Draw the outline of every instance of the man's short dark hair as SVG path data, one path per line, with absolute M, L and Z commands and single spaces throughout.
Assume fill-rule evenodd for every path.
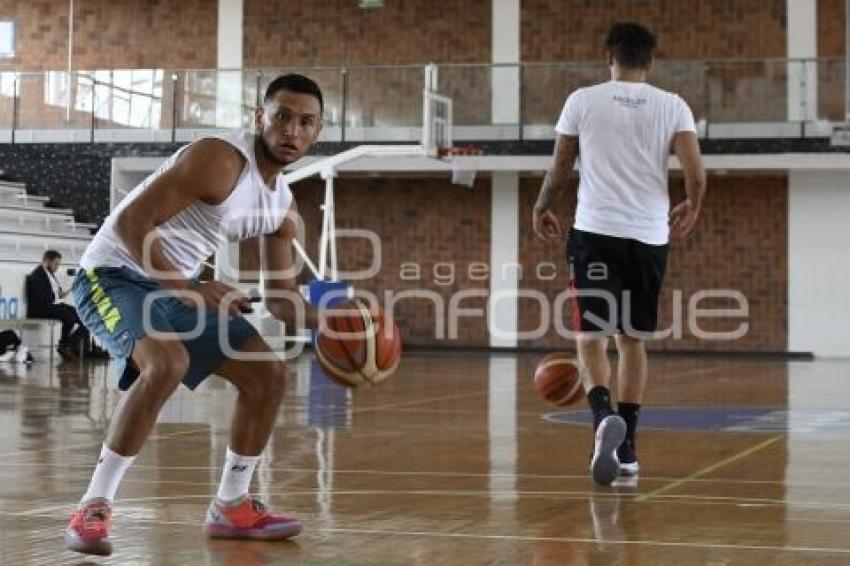
M 297 74 L 286 74 L 277 77 L 267 87 L 264 98 L 264 103 L 268 103 L 277 93 L 283 90 L 296 93 L 312 95 L 319 101 L 321 111 L 323 112 L 323 96 L 320 88 L 315 81 L 303 75 Z
M 46 250 L 43 256 L 43 261 L 51 261 L 57 259 L 62 259 L 62 254 L 55 250 Z
M 625 68 L 636 69 L 644 69 L 650 66 L 653 51 L 656 45 L 656 37 L 645 27 L 637 23 L 625 22 L 623 23 L 616 23 L 611 26 L 606 39 L 606 45 L 619 65 Z

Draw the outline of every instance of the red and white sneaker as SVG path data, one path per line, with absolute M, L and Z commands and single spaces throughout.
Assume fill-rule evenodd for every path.
M 112 546 L 108 536 L 112 513 L 111 504 L 106 499 L 92 499 L 80 505 L 73 513 L 69 524 L 64 535 L 66 547 L 70 550 L 80 553 L 107 556 L 112 553 Z
M 249 495 L 237 502 L 226 504 L 215 498 L 211 503 L 208 509 L 204 525 L 204 531 L 211 538 L 226 538 L 264 540 L 284 540 L 298 535 L 303 529 L 298 519 L 272 514 L 260 500 Z

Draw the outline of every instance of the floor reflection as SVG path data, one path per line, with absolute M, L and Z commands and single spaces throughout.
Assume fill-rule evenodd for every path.
M 253 489 L 282 511 L 300 517 L 307 529 L 294 545 L 205 542 L 198 528 L 217 481 L 226 448 L 235 389 L 214 377 L 193 393 L 180 389 L 164 408 L 153 435 L 121 486 L 115 519 L 116 563 L 247 564 L 301 563 L 452 564 L 536 564 L 840 563 L 850 558 L 845 528 L 850 518 L 850 482 L 843 471 L 850 462 L 850 434 L 845 421 L 850 394 L 845 382 L 850 362 L 788 362 L 781 360 L 655 357 L 645 426 L 639 434 L 641 478 L 619 480 L 610 489 L 594 486 L 587 472 L 591 433 L 581 406 L 565 412 L 540 401 L 531 384 L 531 373 L 538 356 L 424 352 L 407 354 L 397 375 L 380 387 L 351 391 L 328 381 L 308 355 L 296 361 L 273 436 L 258 466 Z M 79 558 L 63 553 L 59 536 L 69 508 L 83 490 L 118 396 L 109 364 L 36 364 L 29 367 L 0 366 L 0 515 L 0 549 L 5 564 L 80 564 Z

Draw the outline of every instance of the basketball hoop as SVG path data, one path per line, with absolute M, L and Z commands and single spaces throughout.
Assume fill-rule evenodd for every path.
M 481 148 L 470 146 L 456 146 L 453 142 L 453 103 L 451 98 L 438 93 L 438 67 L 432 63 L 425 67 L 425 86 L 423 90 L 423 124 L 421 145 L 425 155 L 436 159 L 450 162 L 452 167 L 452 183 L 469 187 L 473 186 L 478 168 L 477 157 L 482 154 Z
M 451 146 L 437 148 L 437 157 L 445 161 L 449 161 L 452 166 L 452 183 L 468 187 L 472 187 L 475 180 L 478 168 L 478 164 L 477 157 L 483 155 L 483 151 L 481 148 L 472 146 Z

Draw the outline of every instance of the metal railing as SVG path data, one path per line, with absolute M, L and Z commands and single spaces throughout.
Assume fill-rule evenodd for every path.
M 325 95 L 325 141 L 417 141 L 422 123 L 422 93 L 425 65 L 382 65 L 378 66 L 221 70 L 122 69 L 85 71 L 0 72 L 0 142 L 63 141 L 185 141 L 206 130 L 252 126 L 253 113 L 267 84 L 281 72 L 301 72 L 317 80 Z M 826 123 L 846 121 L 846 83 L 844 58 L 811 59 L 706 60 L 656 61 L 649 82 L 678 93 L 689 103 L 704 135 L 719 137 L 732 126 L 749 126 L 750 131 L 783 132 L 787 135 L 817 135 Z M 489 64 L 438 64 L 438 91 L 453 99 L 456 139 L 549 139 L 566 96 L 576 88 L 608 79 L 608 70 L 600 63 L 555 62 L 493 65 Z

